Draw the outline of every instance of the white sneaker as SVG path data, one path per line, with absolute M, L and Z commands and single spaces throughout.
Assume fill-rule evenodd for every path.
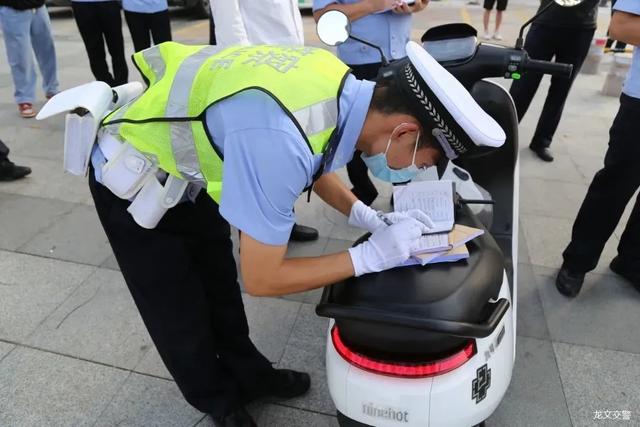
M 485 32 L 483 36 L 483 39 L 486 40 L 491 40 L 491 35 L 487 32 Z
M 496 33 L 493 35 L 493 39 L 496 40 L 500 41 L 504 39 L 503 38 L 500 34 L 501 33 Z

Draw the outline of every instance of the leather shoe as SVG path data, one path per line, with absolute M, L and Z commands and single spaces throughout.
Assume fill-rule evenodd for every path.
M 19 179 L 31 173 L 31 168 L 27 167 L 15 165 L 15 164 L 8 160 L 0 161 L 0 181 L 11 181 Z
M 557 276 L 556 281 L 556 286 L 559 292 L 564 295 L 572 298 L 578 295 L 580 291 L 584 281 L 585 273 L 581 273 L 573 272 L 563 265 L 560 270 Z
M 244 407 L 240 407 L 225 416 L 221 417 L 212 417 L 214 427 L 257 427 L 257 425 L 251 416 Z
M 296 223 L 293 227 L 290 237 L 290 241 L 294 241 L 301 242 L 317 240 L 318 238 L 318 230 L 314 228 L 308 226 L 300 225 Z
M 629 281 L 634 288 L 640 292 L 640 269 L 636 267 L 635 271 L 618 256 L 617 256 L 610 262 L 610 269 L 615 273 L 619 275 Z
M 553 162 L 554 158 L 550 149 L 546 147 L 540 146 L 530 145 L 529 147 L 538 157 L 544 161 L 549 162 Z
M 310 387 L 310 377 L 307 373 L 294 371 L 287 369 L 277 369 L 272 377 L 269 389 L 269 396 L 286 399 L 299 396 L 307 392 Z

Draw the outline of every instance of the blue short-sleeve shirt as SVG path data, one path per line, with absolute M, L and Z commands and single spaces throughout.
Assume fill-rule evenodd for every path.
M 168 4 L 167 0 L 122 0 L 122 6 L 124 10 L 129 12 L 146 13 L 155 13 L 167 10 L 168 8 Z
M 293 208 L 295 202 L 305 188 L 312 183 L 313 176 L 320 166 L 322 156 L 313 154 L 292 120 L 270 96 L 258 90 L 248 90 L 224 100 L 210 107 L 206 113 L 206 125 L 213 140 L 224 159 L 223 188 L 220 204 L 220 214 L 231 224 L 262 243 L 273 245 L 287 244 L 295 219 Z M 345 165 L 351 159 L 368 110 L 374 87 L 372 82 L 358 80 L 350 75 L 345 82 L 340 99 L 338 120 L 341 136 L 333 161 L 327 168 L 327 173 Z
M 396 14 L 391 11 L 373 14 L 361 18 L 351 23 L 351 33 L 355 36 L 380 47 L 388 60 L 406 57 L 405 45 L 410 40 L 411 24 L 411 14 Z M 354 40 L 350 39 L 337 47 L 338 57 L 347 64 L 354 65 L 377 63 L 381 62 L 380 54 L 377 50 Z M 313 11 L 319 10 L 333 3 L 342 4 L 348 4 L 357 3 L 362 0 L 313 0 Z
M 640 48 L 636 46 L 634 49 L 632 64 L 629 71 L 622 91 L 627 95 L 636 98 L 640 98 Z M 614 6 L 614 10 L 625 12 L 637 15 L 640 15 L 640 0 L 618 0 Z

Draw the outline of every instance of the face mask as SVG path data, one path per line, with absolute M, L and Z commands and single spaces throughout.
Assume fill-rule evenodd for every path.
M 418 133 L 414 149 L 412 163 L 410 166 L 400 169 L 393 169 L 389 167 L 386 155 L 389 149 L 392 139 L 390 136 L 385 152 L 371 156 L 367 156 L 363 153 L 360 155 L 363 161 L 374 176 L 384 181 L 394 183 L 400 183 L 410 181 L 418 174 L 420 170 L 415 164 L 415 159 L 417 150 L 419 135 L 419 131 Z

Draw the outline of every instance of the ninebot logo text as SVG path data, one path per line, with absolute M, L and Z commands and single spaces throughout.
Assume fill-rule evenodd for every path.
M 408 411 L 404 411 L 396 409 L 389 407 L 383 407 L 377 406 L 372 403 L 364 403 L 362 407 L 364 414 L 372 417 L 408 423 Z

